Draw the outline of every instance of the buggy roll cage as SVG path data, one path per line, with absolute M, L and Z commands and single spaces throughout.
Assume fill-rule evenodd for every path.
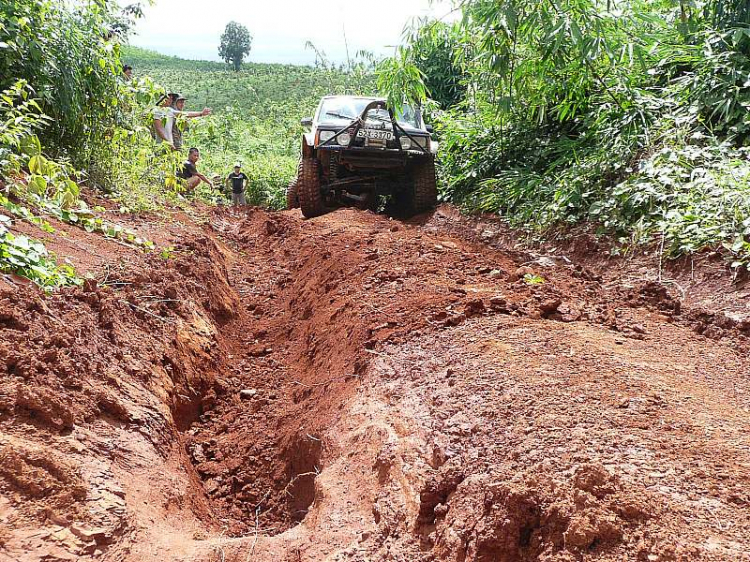
M 340 146 L 344 148 L 351 148 L 353 143 L 357 137 L 359 130 L 365 127 L 366 118 L 370 111 L 377 109 L 383 109 L 388 112 L 396 140 L 397 150 L 403 151 L 400 141 L 401 137 L 405 136 L 411 140 L 412 146 L 416 146 L 423 154 L 427 154 L 427 149 L 421 146 L 413 136 L 402 127 L 397 121 L 393 111 L 389 108 L 384 100 L 373 100 L 364 109 L 361 114 L 337 132 L 329 139 L 328 139 L 317 146 Z M 345 146 L 337 144 L 332 143 L 337 140 L 339 136 L 351 130 L 350 142 Z

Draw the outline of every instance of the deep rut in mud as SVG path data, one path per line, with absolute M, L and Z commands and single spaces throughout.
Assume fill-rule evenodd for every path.
M 745 378 L 748 323 L 684 306 L 663 284 L 641 281 L 627 285 L 564 259 L 487 245 L 488 224 L 474 224 L 448 209 L 409 223 L 348 209 L 307 222 L 292 213 L 210 211 L 206 228 L 178 229 L 175 260 L 146 256 L 108 274 L 109 287 L 95 284 L 46 300 L 30 291 L 1 291 L 0 308 L 1 351 L 8 375 L 0 382 L 0 500 L 0 560 L 65 560 L 61 548 L 75 559 L 215 561 L 386 560 L 469 562 L 504 560 L 737 560 L 747 551 L 748 517 L 750 383 Z M 41 528 L 29 535 L 26 520 Z
M 524 254 L 497 253 L 467 240 L 467 231 L 448 239 L 437 227 L 425 228 L 377 219 L 346 224 L 347 216 L 321 228 L 279 217 L 258 215 L 236 224 L 217 216 L 212 227 L 236 250 L 230 265 L 230 279 L 241 295 L 240 315 L 226 327 L 227 356 L 233 366 L 224 389 L 189 432 L 188 448 L 213 504 L 231 535 L 247 534 L 257 528 L 272 536 L 303 520 L 316 500 L 316 479 L 330 460 L 347 453 L 326 443 L 326 433 L 354 397 L 368 363 L 382 355 L 377 349 L 405 349 L 444 330 L 455 330 L 477 318 L 503 317 L 599 325 L 633 342 L 645 339 L 641 308 L 670 323 L 680 319 L 680 304 L 661 286 L 649 284 L 605 290 L 596 274 L 573 264 L 545 270 L 544 284 L 528 283 L 523 276 L 541 271 Z M 523 464 L 512 468 L 503 456 L 481 444 L 472 457 L 455 456 L 471 442 L 490 443 L 493 435 L 476 425 L 484 415 L 487 428 L 497 425 L 496 405 L 489 401 L 490 410 L 473 420 L 463 413 L 457 429 L 448 427 L 446 437 L 428 454 L 434 474 L 412 489 L 421 496 L 416 520 L 402 529 L 419 537 L 420 549 L 431 549 L 442 560 L 452 560 L 459 550 L 473 560 L 535 560 L 551 549 L 617 551 L 625 536 L 662 512 L 657 500 L 639 492 L 592 461 L 599 457 L 595 451 L 573 457 L 583 464 L 573 470 L 572 487 L 542 479 Z M 373 467 L 385 491 L 398 466 L 388 445 L 376 457 Z M 403 515 L 389 513 L 391 501 L 381 491 L 373 509 L 375 523 L 390 530 Z M 474 519 L 475 528 L 495 536 L 458 541 L 445 534 L 463 518 Z M 462 366 L 449 355 L 438 364 L 429 363 L 424 380 L 445 369 L 450 380 Z M 490 480 L 511 478 L 526 473 L 524 486 L 496 486 Z M 445 415 L 437 409 L 424 423 L 434 428 L 443 426 Z M 482 501 L 501 507 L 480 517 L 472 506 Z M 453 352 L 457 359 L 475 344 L 471 338 Z M 463 388 L 448 379 L 447 393 Z M 421 355 L 401 364 L 419 366 Z M 483 458 L 489 464 L 468 468 Z M 434 342 L 437 351 L 451 344 Z M 507 420 L 494 431 L 507 431 Z M 467 397 L 477 396 L 470 386 Z M 505 525 L 493 530 L 504 517 Z M 449 503 L 454 509 L 446 518 Z

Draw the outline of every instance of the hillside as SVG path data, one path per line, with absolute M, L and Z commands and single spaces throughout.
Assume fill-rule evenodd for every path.
M 180 59 L 133 47 L 124 47 L 122 61 L 135 67 L 135 76 L 148 76 L 168 91 L 176 91 L 188 97 L 188 111 L 211 107 L 215 115 L 192 124 L 185 141 L 202 150 L 205 168 L 212 173 L 226 175 L 236 161 L 241 161 L 251 179 L 250 199 L 277 208 L 283 205 L 283 190 L 295 174 L 303 129 L 299 119 L 311 116 L 322 96 L 333 93 L 370 92 L 374 86 L 372 78 L 348 74 L 337 68 L 247 63 L 237 73 L 221 63 Z
M 316 67 L 274 64 L 245 63 L 240 72 L 235 72 L 223 63 L 183 59 L 171 57 L 141 48 L 125 46 L 122 53 L 123 64 L 129 64 L 135 68 L 135 76 L 149 76 L 169 90 L 179 92 L 189 97 L 195 107 L 209 106 L 220 112 L 235 109 L 242 110 L 247 117 L 262 118 L 264 114 L 277 106 L 294 107 L 301 115 L 314 109 L 321 96 L 346 87 L 344 73 L 328 73 Z

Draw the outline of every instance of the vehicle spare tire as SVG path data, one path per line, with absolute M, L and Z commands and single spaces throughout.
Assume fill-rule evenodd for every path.
M 286 195 L 287 209 L 294 209 L 300 207 L 298 195 L 297 190 L 297 185 L 298 181 L 295 177 L 295 179 L 291 181 L 286 190 Z
M 299 202 L 303 214 L 307 219 L 324 214 L 326 210 L 325 204 L 320 187 L 319 161 L 314 158 L 304 158 L 301 162 L 299 175 L 297 185 L 297 194 Z
M 414 213 L 421 213 L 434 208 L 437 204 L 437 184 L 434 158 L 431 154 L 428 158 L 416 165 L 413 171 L 413 196 L 411 208 Z

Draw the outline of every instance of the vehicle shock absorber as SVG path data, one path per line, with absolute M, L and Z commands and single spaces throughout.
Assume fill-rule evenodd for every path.
M 339 170 L 338 155 L 336 154 L 332 154 L 330 159 L 329 166 L 329 183 L 334 183 L 338 178 L 338 168 Z

